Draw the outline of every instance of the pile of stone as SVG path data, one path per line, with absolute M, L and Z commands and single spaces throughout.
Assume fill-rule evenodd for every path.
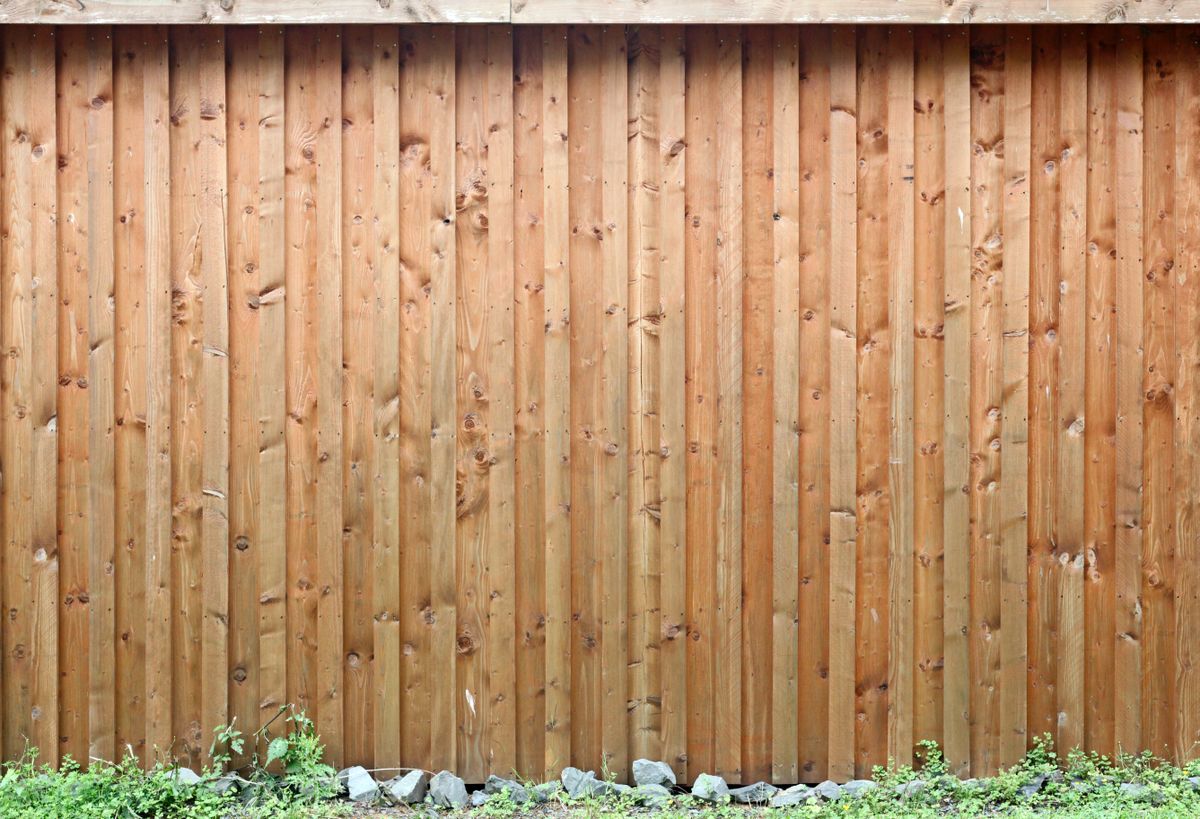
M 574 767 L 564 768 L 558 781 L 532 785 L 493 775 L 478 789 L 470 793 L 464 780 L 446 770 L 432 775 L 425 771 L 410 770 L 383 781 L 377 780 L 367 769 L 357 766 L 338 772 L 338 781 L 348 799 L 361 803 L 386 802 L 401 805 L 429 804 L 444 809 L 480 807 L 499 794 L 515 805 L 541 804 L 554 799 L 579 800 L 625 797 L 632 803 L 649 809 L 669 807 L 674 799 L 682 797 L 704 802 L 783 807 L 803 805 L 810 799 L 827 800 L 859 797 L 877 786 L 870 780 L 857 780 L 840 785 L 829 780 L 813 787 L 797 785 L 785 790 L 763 781 L 731 789 L 721 776 L 703 773 L 696 777 L 689 791 L 679 788 L 674 770 L 664 762 L 640 758 L 632 763 L 633 786 L 597 777 L 595 771 L 584 771 Z
M 789 809 L 809 803 L 861 798 L 880 786 L 872 780 L 854 780 L 839 784 L 829 779 L 814 786 L 799 784 L 783 789 L 764 781 L 733 788 L 720 776 L 701 772 L 687 789 L 680 787 L 672 766 L 660 761 L 639 758 L 632 763 L 633 786 L 597 777 L 596 773 L 568 766 L 555 781 L 535 785 L 493 775 L 481 787 L 470 791 L 463 779 L 446 770 L 435 774 L 410 768 L 386 779 L 378 779 L 364 767 L 356 766 L 337 772 L 337 782 L 346 799 L 363 804 L 425 805 L 446 810 L 480 807 L 497 797 L 520 807 L 555 801 L 623 799 L 625 806 L 634 805 L 649 809 L 670 808 L 676 799 L 683 803 L 737 804 Z M 1114 781 L 1102 775 L 1095 781 L 1069 780 L 1060 770 L 1032 776 L 1017 792 L 1022 800 L 1032 800 L 1048 786 L 1069 784 L 1076 791 L 1089 792 L 1097 785 L 1117 786 L 1122 797 L 1130 801 L 1160 802 L 1162 793 L 1146 784 Z M 215 779 L 204 779 L 188 768 L 176 768 L 162 773 L 179 786 L 208 787 L 220 793 L 252 790 L 253 784 L 230 772 Z M 919 778 L 890 786 L 900 801 L 927 799 L 931 793 L 946 792 L 944 780 L 927 782 Z M 985 789 L 986 781 L 971 779 L 961 782 L 945 777 L 963 789 Z M 1200 777 L 1191 777 L 1188 784 L 1200 792 Z

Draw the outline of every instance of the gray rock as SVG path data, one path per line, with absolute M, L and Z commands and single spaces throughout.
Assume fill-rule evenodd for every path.
M 621 783 L 611 783 L 612 792 L 619 796 L 628 794 L 633 791 L 633 787 L 629 785 Z
M 721 777 L 705 773 L 701 773 L 694 781 L 691 792 L 694 797 L 706 801 L 713 802 L 722 801 L 729 796 L 730 791 L 726 783 Z
M 676 775 L 670 766 L 663 762 L 644 759 L 636 759 L 632 766 L 634 782 L 638 785 L 649 785 L 672 786 L 677 784 Z
M 530 799 L 528 791 L 522 784 L 516 781 L 499 777 L 491 774 L 486 781 L 483 789 L 484 793 L 489 795 L 507 792 L 511 802 L 519 805 L 527 803 Z
M 1137 800 L 1144 799 L 1150 794 L 1150 789 L 1146 785 L 1135 782 L 1125 782 L 1117 790 L 1127 799 Z
M 969 778 L 960 782 L 960 788 L 967 790 L 975 790 L 977 791 L 986 789 L 987 783 L 983 780 L 976 778 Z
M 644 784 L 636 787 L 633 791 L 633 798 L 640 804 L 652 808 L 662 808 L 670 805 L 672 797 L 670 790 L 663 785 L 655 784 Z
M 567 767 L 562 772 L 560 778 L 563 789 L 569 798 L 579 798 L 585 785 L 589 781 L 595 781 L 594 772 L 590 771 L 585 772 L 573 767 Z
M 611 783 L 596 779 L 593 771 L 585 772 L 573 767 L 568 767 L 561 773 L 561 782 L 568 797 L 572 799 L 580 799 L 590 797 L 601 798 L 610 795 L 616 791 Z
M 895 789 L 896 793 L 903 799 L 908 799 L 916 797 L 926 789 L 926 783 L 922 780 L 916 779 L 904 783 L 898 784 Z
M 235 793 L 240 790 L 243 784 L 249 784 L 248 781 L 243 779 L 235 773 L 230 772 L 224 774 L 211 782 L 208 787 L 215 793 L 219 795 L 223 795 L 227 793 Z
M 750 805 L 766 803 L 779 792 L 778 788 L 768 783 L 761 781 L 753 784 L 729 790 L 729 795 L 733 802 Z
M 548 782 L 535 785 L 530 789 L 530 795 L 534 802 L 539 803 L 544 803 L 553 799 L 564 790 L 559 782 Z
M 167 771 L 167 775 L 175 785 L 194 786 L 200 784 L 202 778 L 189 768 L 184 767 L 180 767 Z
M 826 780 L 813 788 L 813 794 L 827 800 L 835 800 L 841 797 L 843 793 L 841 786 L 831 780 Z
M 773 808 L 795 807 L 806 804 L 809 799 L 814 796 L 812 789 L 805 785 L 798 784 L 778 793 L 771 799 L 769 806 Z
M 476 808 L 481 807 L 488 802 L 492 795 L 485 793 L 483 790 L 479 790 L 472 793 L 470 797 L 470 806 Z
M 447 771 L 441 771 L 430 780 L 428 788 L 428 793 L 435 806 L 450 808 L 462 808 L 468 804 L 468 796 L 463 780 Z
M 429 780 L 428 774 L 419 770 L 413 770 L 385 782 L 382 786 L 391 799 L 400 804 L 418 804 L 423 801 L 428 790 Z
M 1047 776 L 1043 774 L 1035 777 L 1018 789 L 1018 795 L 1024 799 L 1031 799 L 1039 793 L 1047 780 Z
M 844 794 L 852 798 L 858 798 L 870 791 L 878 787 L 877 783 L 871 780 L 852 780 L 842 785 L 842 790 Z
M 349 799 L 355 802 L 370 802 L 376 800 L 380 794 L 379 785 L 365 768 L 358 765 L 338 771 L 337 781 L 346 792 Z
M 1200 791 L 1200 776 L 1192 776 L 1194 777 L 1189 777 L 1187 781 L 1189 782 L 1193 790 L 1197 790 Z

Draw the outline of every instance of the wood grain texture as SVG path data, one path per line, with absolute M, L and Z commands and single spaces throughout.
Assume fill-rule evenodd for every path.
M 1193 663 L 1197 456 L 1197 41 L 1192 28 L 510 26 L 442 27 L 383 23 L 373 27 L 5 28 L 0 89 L 0 417 L 3 643 L 0 741 L 9 755 L 36 740 L 46 759 L 135 755 L 203 763 L 213 726 L 231 720 L 252 731 L 292 702 L 313 716 L 335 763 L 547 778 L 569 763 L 627 776 L 634 757 L 667 759 L 684 781 L 711 770 L 732 780 L 845 778 L 939 740 L 956 775 L 986 774 L 1017 759 L 1035 734 L 1105 752 L 1145 747 L 1182 760 L 1195 753 L 1200 709 Z
M 1200 21 L 1200 3 L 1160 0 L 1116 7 L 1092 0 L 987 0 L 981 3 L 964 0 L 907 0 L 901 5 L 883 0 L 855 0 L 849 3 L 826 0 L 751 0 L 734 4 L 718 0 L 650 0 L 618 0 L 614 2 L 595 0 L 512 0 L 511 17 L 512 23 L 577 23 L 640 24 L 663 23 L 710 24 L 818 23 L 833 24 L 871 24 L 1064 23 L 1179 23 Z
M 286 3 L 276 0 L 184 0 L 168 4 L 147 3 L 142 0 L 96 0 L 70 5 L 50 0 L 7 0 L 0 8 L 0 23 L 83 24 L 224 24 L 470 23 L 577 24 L 600 23 L 617 24 L 712 23 L 735 24 L 791 23 L 963 24 L 968 23 L 1180 23 L 1200 21 L 1200 5 L 1193 0 L 1170 2 L 1163 0 L 1116 6 L 1094 0 L 988 0 L 974 3 L 963 0 L 913 0 L 900 6 L 884 0 L 856 0 L 850 4 L 823 0 L 756 0 L 736 4 L 707 0 L 699 3 L 669 0 L 578 3 L 573 0 L 448 0 L 394 3 L 389 0 L 308 0 Z

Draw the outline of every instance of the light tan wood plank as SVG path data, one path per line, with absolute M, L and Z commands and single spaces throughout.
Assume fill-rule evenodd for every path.
M 51 0 L 13 0 L 0 9 L 0 23 L 85 24 L 264 24 L 439 23 L 507 22 L 511 17 L 509 0 L 423 0 L 396 4 L 374 0 L 303 0 L 286 4 L 273 0 L 188 0 L 166 4 L 144 0 L 100 0 L 82 5 L 66 6 Z
M 780 367 L 795 371 L 793 361 L 804 360 L 808 365 L 799 368 L 799 577 L 785 572 L 786 580 L 799 594 L 799 625 L 791 628 L 799 633 L 799 745 L 796 757 L 803 780 L 820 781 L 828 774 L 829 723 L 823 717 L 829 705 L 830 618 L 830 510 L 831 324 L 830 297 L 833 266 L 831 260 L 831 99 L 830 30 L 814 26 L 800 29 L 798 123 L 793 114 L 787 126 L 788 134 L 799 128 L 799 295 L 798 304 L 799 334 L 799 354 L 780 360 Z M 793 605 L 785 614 L 793 623 L 798 609 Z M 784 670 L 797 668 L 794 662 Z
M 285 197 L 284 32 L 280 27 L 264 26 L 258 30 L 258 177 L 258 307 L 259 319 L 258 370 L 259 444 L 258 563 L 259 675 L 258 691 L 259 725 L 273 718 L 287 701 L 287 470 L 285 439 L 287 405 L 285 353 L 286 314 L 285 293 L 285 242 L 284 201 Z
M 1169 754 L 1174 742 L 1175 706 L 1175 552 L 1178 542 L 1175 528 L 1174 445 L 1174 421 L 1176 410 L 1176 229 L 1174 167 L 1176 150 L 1176 105 L 1174 36 L 1168 27 L 1148 29 L 1144 42 L 1144 186 L 1142 287 L 1144 300 L 1142 408 L 1143 426 L 1143 470 L 1142 501 L 1144 536 L 1141 565 L 1142 669 L 1141 746 L 1159 755 Z
M 694 769 L 689 767 L 687 755 L 687 715 L 689 688 L 686 673 L 686 551 L 687 547 L 686 408 L 685 238 L 686 114 L 685 28 L 679 27 L 663 28 L 660 61 L 661 132 L 658 144 L 662 169 L 660 300 L 660 358 L 662 405 L 660 414 L 661 560 L 663 568 L 661 637 L 663 718 L 662 757 L 685 779 Z
M 229 531 L 228 646 L 229 714 L 241 728 L 259 725 L 259 647 L 260 643 L 259 512 L 259 363 L 260 329 L 259 228 L 261 216 L 259 210 L 259 40 L 257 27 L 228 30 L 228 75 L 227 106 L 228 186 L 227 231 L 229 272 L 228 326 L 229 390 Z
M 638 0 L 513 0 L 511 20 L 515 23 L 628 23 L 746 24 L 793 23 L 860 24 L 1073 23 L 1200 22 L 1200 5 L 1190 0 L 1171 2 L 1164 0 L 1114 6 L 1091 0 L 987 0 L 973 3 L 963 0 L 907 0 L 901 5 L 885 0 L 856 0 L 850 3 L 827 0 L 751 0 L 734 4 L 720 0 L 656 0 L 644 3 Z
M 563 28 L 549 27 L 542 30 L 542 110 L 543 232 L 545 360 L 545 493 L 544 506 L 546 611 L 545 660 L 545 728 L 543 776 L 554 777 L 571 759 L 571 666 L 570 661 L 571 605 L 571 399 L 569 235 L 568 192 L 568 76 L 567 33 Z
M 832 31 L 830 67 L 830 172 L 831 176 L 830 343 L 831 448 L 830 457 L 830 550 L 828 776 L 846 780 L 854 775 L 855 675 L 856 607 L 857 519 L 855 454 L 857 446 L 856 370 L 857 329 L 857 133 L 858 128 L 856 31 L 851 27 L 840 27 Z
M 374 581 L 373 559 L 375 446 L 373 393 L 376 369 L 376 274 L 379 256 L 375 241 L 375 117 L 374 95 L 375 31 L 365 27 L 349 27 L 342 32 L 345 55 L 342 65 L 342 126 L 341 225 L 343 253 L 341 261 L 343 348 L 342 395 L 342 537 L 344 560 L 341 579 L 344 611 L 342 664 L 343 718 L 350 727 L 344 734 L 342 759 L 347 763 L 373 763 L 374 747 L 373 617 L 371 604 Z M 393 332 L 390 345 L 395 348 L 397 335 Z
M 744 53 L 742 139 L 744 160 L 741 209 L 744 283 L 743 349 L 741 353 L 742 391 L 744 420 L 741 427 L 742 543 L 743 567 L 753 567 L 742 579 L 743 600 L 739 613 L 742 638 L 741 691 L 739 745 L 743 781 L 771 780 L 773 651 L 773 583 L 757 579 L 774 575 L 772 510 L 773 490 L 774 250 L 773 244 L 774 208 L 765 206 L 774 201 L 774 31 L 766 27 L 746 29 L 742 45 Z M 785 736 L 796 736 L 786 723 L 780 726 Z
M 103 88 L 112 93 L 112 49 L 98 71 L 96 33 L 104 44 L 110 43 L 103 30 L 71 29 L 59 33 L 56 132 L 59 147 L 58 214 L 59 335 L 58 340 L 58 423 L 60 442 L 58 457 L 59 581 L 61 592 L 58 634 L 62 683 L 56 708 L 59 724 L 58 753 L 79 760 L 88 757 L 88 705 L 90 666 L 88 557 L 91 526 L 88 412 L 89 311 L 88 284 L 93 248 L 113 233 L 91 228 L 89 174 L 94 173 L 89 148 L 89 123 L 97 117 L 91 103 Z M 107 112 L 112 115 L 112 104 L 106 104 Z
M 515 714 L 516 730 L 515 769 L 523 776 L 538 780 L 544 775 L 545 699 L 542 690 L 545 673 L 546 572 L 545 557 L 545 421 L 545 298 L 543 149 L 543 34 L 539 28 L 525 28 L 514 31 L 513 82 L 513 150 L 515 167 L 513 181 L 514 329 L 514 454 L 516 481 L 515 516 L 516 545 L 515 574 L 515 619 L 516 645 Z M 637 451 L 631 450 L 631 466 Z
M 1079 502 L 1085 495 L 1086 366 L 1087 134 L 1087 29 L 1073 27 L 1062 30 L 1059 97 L 1063 106 L 1060 116 L 1061 143 L 1058 154 L 1061 195 L 1059 201 L 1061 287 L 1059 306 L 1060 347 L 1058 425 L 1058 526 L 1059 562 L 1063 566 L 1058 594 L 1060 648 L 1056 677 L 1058 712 L 1058 748 L 1081 747 L 1084 741 L 1085 671 L 1084 571 L 1086 556 L 1084 505 Z M 1038 162 L 1031 162 L 1031 174 L 1037 174 Z
M 1006 767 L 1018 763 L 1026 751 L 1027 672 L 1028 416 L 1030 253 L 1030 112 L 1031 78 L 1030 31 L 1016 25 L 1007 29 L 1004 88 L 1004 198 L 1002 224 L 1002 363 L 1000 522 L 1001 575 L 1000 670 L 1000 763 Z
M 659 91 L 661 30 L 653 27 L 629 31 L 629 118 L 630 124 L 629 173 L 629 294 L 628 389 L 629 411 L 629 676 L 628 683 L 630 744 L 634 758 L 659 758 L 661 753 L 661 707 L 658 653 L 661 562 L 659 487 L 658 483 L 660 380 L 658 328 L 661 324 L 659 266 L 660 166 L 659 137 Z
M 972 220 L 971 157 L 970 30 L 964 27 L 947 30 L 943 59 L 945 106 L 945 175 L 946 181 L 944 311 L 945 358 L 943 375 L 945 403 L 944 438 L 945 505 L 943 523 L 945 554 L 943 604 L 944 612 L 944 751 L 950 769 L 960 776 L 968 774 L 971 757 L 969 652 L 970 592 L 970 471 L 969 467 L 971 287 L 971 232 Z
M 117 115 L 118 156 L 115 171 L 119 180 L 129 179 L 132 184 L 118 188 L 117 198 L 115 302 L 115 404 L 114 537 L 106 570 L 115 573 L 114 630 L 116 689 L 136 692 L 131 697 L 114 696 L 116 753 L 130 745 L 145 760 L 149 745 L 144 739 L 140 692 L 147 681 L 149 632 L 144 643 L 136 626 L 146 619 L 142 579 L 144 535 L 149 528 L 146 461 L 147 432 L 135 420 L 144 412 L 148 414 L 148 361 L 145 355 L 149 304 L 140 297 L 146 284 L 150 224 L 145 209 L 150 192 L 134 180 L 146 178 L 148 142 L 144 127 L 150 102 L 146 83 L 152 71 L 149 55 L 142 52 L 148 43 L 140 31 L 132 30 L 123 53 L 131 64 L 129 91 L 130 116 Z M 172 662 L 170 653 L 155 660 L 167 674 Z M 167 80 L 165 63 L 156 73 L 161 83 Z M 117 635 L 129 635 L 129 639 L 117 640 Z M 170 200 L 159 203 L 169 208 Z M 117 107 L 127 100 L 118 98 Z M 164 234 L 159 241 L 170 242 Z
M 799 778 L 801 737 L 814 733 L 824 736 L 819 719 L 803 720 L 800 713 L 800 690 L 809 691 L 811 679 L 800 677 L 802 651 L 807 670 L 820 653 L 821 640 L 812 645 L 800 639 L 800 630 L 825 631 L 821 622 L 809 623 L 799 616 L 799 594 L 810 590 L 800 585 L 800 478 L 802 437 L 800 433 L 800 377 L 804 373 L 792 364 L 799 359 L 801 347 L 800 294 L 801 171 L 800 124 L 802 102 L 819 96 L 801 96 L 800 59 L 821 47 L 807 48 L 811 40 L 827 46 L 828 37 L 806 32 L 803 52 L 798 28 L 775 29 L 772 57 L 772 166 L 771 304 L 773 309 L 772 346 L 772 510 L 772 553 L 771 572 L 772 597 L 771 780 L 791 781 Z M 821 758 L 814 765 L 824 765 L 822 748 L 813 755 Z M 815 603 L 827 605 L 827 597 L 818 594 Z M 828 117 L 828 105 L 818 115 Z
M 1142 642 L 1142 556 L 1144 547 L 1143 464 L 1144 440 L 1143 395 L 1145 299 L 1144 288 L 1144 125 L 1143 42 L 1141 32 L 1122 30 L 1116 43 L 1113 70 L 1115 94 L 1109 113 L 1114 143 L 1112 161 L 1117 190 L 1129 191 L 1110 206 L 1115 210 L 1116 266 L 1113 284 L 1116 316 L 1115 349 L 1115 463 L 1113 468 L 1115 528 L 1112 569 L 1114 597 L 1099 601 L 1099 605 L 1114 605 L 1114 628 L 1097 636 L 1106 642 L 1115 636 L 1112 695 L 1099 698 L 1098 718 L 1114 712 L 1110 728 L 1096 724 L 1097 732 L 1111 731 L 1108 745 L 1093 742 L 1089 733 L 1088 744 L 1109 752 L 1143 747 L 1141 708 Z M 1105 671 L 1105 664 L 1088 662 L 1099 678 Z M 1100 178 L 1096 185 L 1111 184 Z
M 924 28 L 915 31 L 914 120 L 913 309 L 913 428 L 915 453 L 913 481 L 913 620 L 913 738 L 943 741 L 945 539 L 944 535 L 945 493 L 945 371 L 946 277 L 947 199 L 946 156 L 945 35 L 936 29 Z
M 913 756 L 914 622 L 913 597 L 915 548 L 914 537 L 914 211 L 914 45 L 912 28 L 900 27 L 892 30 L 887 57 L 888 75 L 888 251 L 889 267 L 888 322 L 892 339 L 890 367 L 889 514 L 889 618 L 888 689 L 888 757 L 901 765 L 911 764 Z
M 455 71 L 455 38 L 453 32 L 434 29 L 429 32 L 431 72 L 425 89 L 429 103 L 431 198 L 429 263 L 430 267 L 431 332 L 430 497 L 431 606 L 432 612 L 430 668 L 441 669 L 450 685 L 431 684 L 431 767 L 457 769 L 461 764 L 456 752 L 457 714 L 467 706 L 458 693 L 462 682 L 457 676 L 449 677 L 458 653 L 456 599 L 457 556 L 455 546 L 456 492 L 455 465 L 458 419 L 456 404 L 456 353 L 459 331 L 457 316 L 456 266 L 459 253 L 455 238 L 460 216 L 456 216 L 455 139 L 455 112 L 459 93 Z
M 173 592 L 172 489 L 173 414 L 172 409 L 172 331 L 174 296 L 172 264 L 171 204 L 179 183 L 171 173 L 170 64 L 168 32 L 161 30 L 128 29 L 130 46 L 140 43 L 143 111 L 132 136 L 144 163 L 141 175 L 132 177 L 141 182 L 144 193 L 139 200 L 144 218 L 144 279 L 117 293 L 119 306 L 124 295 L 130 302 L 144 295 L 147 324 L 145 361 L 146 377 L 145 420 L 146 440 L 144 454 L 146 523 L 145 602 L 145 758 L 168 753 L 174 740 L 173 721 L 175 702 L 182 694 L 173 686 L 173 610 L 180 602 Z M 130 588 L 138 588 L 142 577 L 130 576 Z
M 407 712 L 428 710 L 428 689 L 421 681 L 421 672 L 429 656 L 428 632 L 419 612 L 403 608 L 401 570 L 403 549 L 413 550 L 412 567 L 428 566 L 428 507 L 421 503 L 422 493 L 402 493 L 401 475 L 403 414 L 401 378 L 409 377 L 410 417 L 416 422 L 425 408 L 422 428 L 413 435 L 410 445 L 419 449 L 409 457 L 428 468 L 429 425 L 428 404 L 428 344 L 404 347 L 409 366 L 402 367 L 404 341 L 428 328 L 418 319 L 411 325 L 402 324 L 401 300 L 404 245 L 401 220 L 403 192 L 411 189 L 401 183 L 417 176 L 410 171 L 418 157 L 427 156 L 418 143 L 403 166 L 400 142 L 395 137 L 401 127 L 401 106 L 412 98 L 401 91 L 401 31 L 383 25 L 373 30 L 372 66 L 374 138 L 373 235 L 374 255 L 374 342 L 373 429 L 375 438 L 371 610 L 373 614 L 373 754 L 375 767 L 402 765 L 405 738 L 411 739 L 413 756 L 429 756 L 428 730 L 420 742 L 420 726 L 430 721 L 423 717 L 405 730 L 402 720 Z M 417 602 L 428 597 L 428 575 L 423 585 L 417 571 L 411 581 Z M 406 624 L 411 631 L 412 658 L 404 669 L 403 638 Z M 423 126 L 420 116 L 422 97 L 406 122 L 413 133 Z M 428 221 L 412 216 L 413 231 L 419 239 L 427 235 Z M 425 260 L 414 254 L 412 264 L 415 269 Z M 416 96 L 415 83 L 403 89 Z M 392 694 L 403 689 L 407 695 L 402 699 Z M 427 319 L 427 309 L 412 312 Z M 418 252 L 425 242 L 418 241 L 413 249 Z
M 1001 582 L 1000 471 L 1001 404 L 1003 399 L 1002 314 L 1004 160 L 1005 31 L 1001 28 L 971 29 L 971 128 L 973 148 L 971 164 L 971 217 L 970 450 L 970 675 L 971 769 L 974 774 L 989 775 L 999 767 Z
M 1176 31 L 1176 112 L 1179 124 L 1176 142 L 1176 248 L 1177 348 L 1180 364 L 1176 377 L 1175 486 L 1177 493 L 1176 611 L 1175 652 L 1176 720 L 1173 753 L 1182 759 L 1191 756 L 1200 737 L 1200 680 L 1197 676 L 1195 635 L 1200 627 L 1200 606 L 1198 601 L 1200 525 L 1195 498 L 1200 489 L 1200 387 L 1196 362 L 1200 362 L 1200 237 L 1197 233 L 1200 216 L 1200 190 L 1194 182 L 1200 178 L 1200 44 L 1194 30 L 1182 28 Z

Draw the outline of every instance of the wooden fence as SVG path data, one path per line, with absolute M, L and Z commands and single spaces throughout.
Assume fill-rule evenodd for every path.
M 0 464 L 2 752 L 12 758 L 31 740 L 48 760 L 167 752 L 198 762 L 217 723 L 253 728 L 287 702 L 307 708 L 337 762 L 453 768 L 472 781 L 493 770 L 537 777 L 569 763 L 624 772 L 636 756 L 668 759 L 686 779 L 708 770 L 738 781 L 851 777 L 934 738 L 959 773 L 985 773 L 1019 758 L 1031 737 L 1051 732 L 1061 745 L 1194 755 L 1200 724 L 1200 29 L 1120 27 L 358 27 L 0 28 Z

